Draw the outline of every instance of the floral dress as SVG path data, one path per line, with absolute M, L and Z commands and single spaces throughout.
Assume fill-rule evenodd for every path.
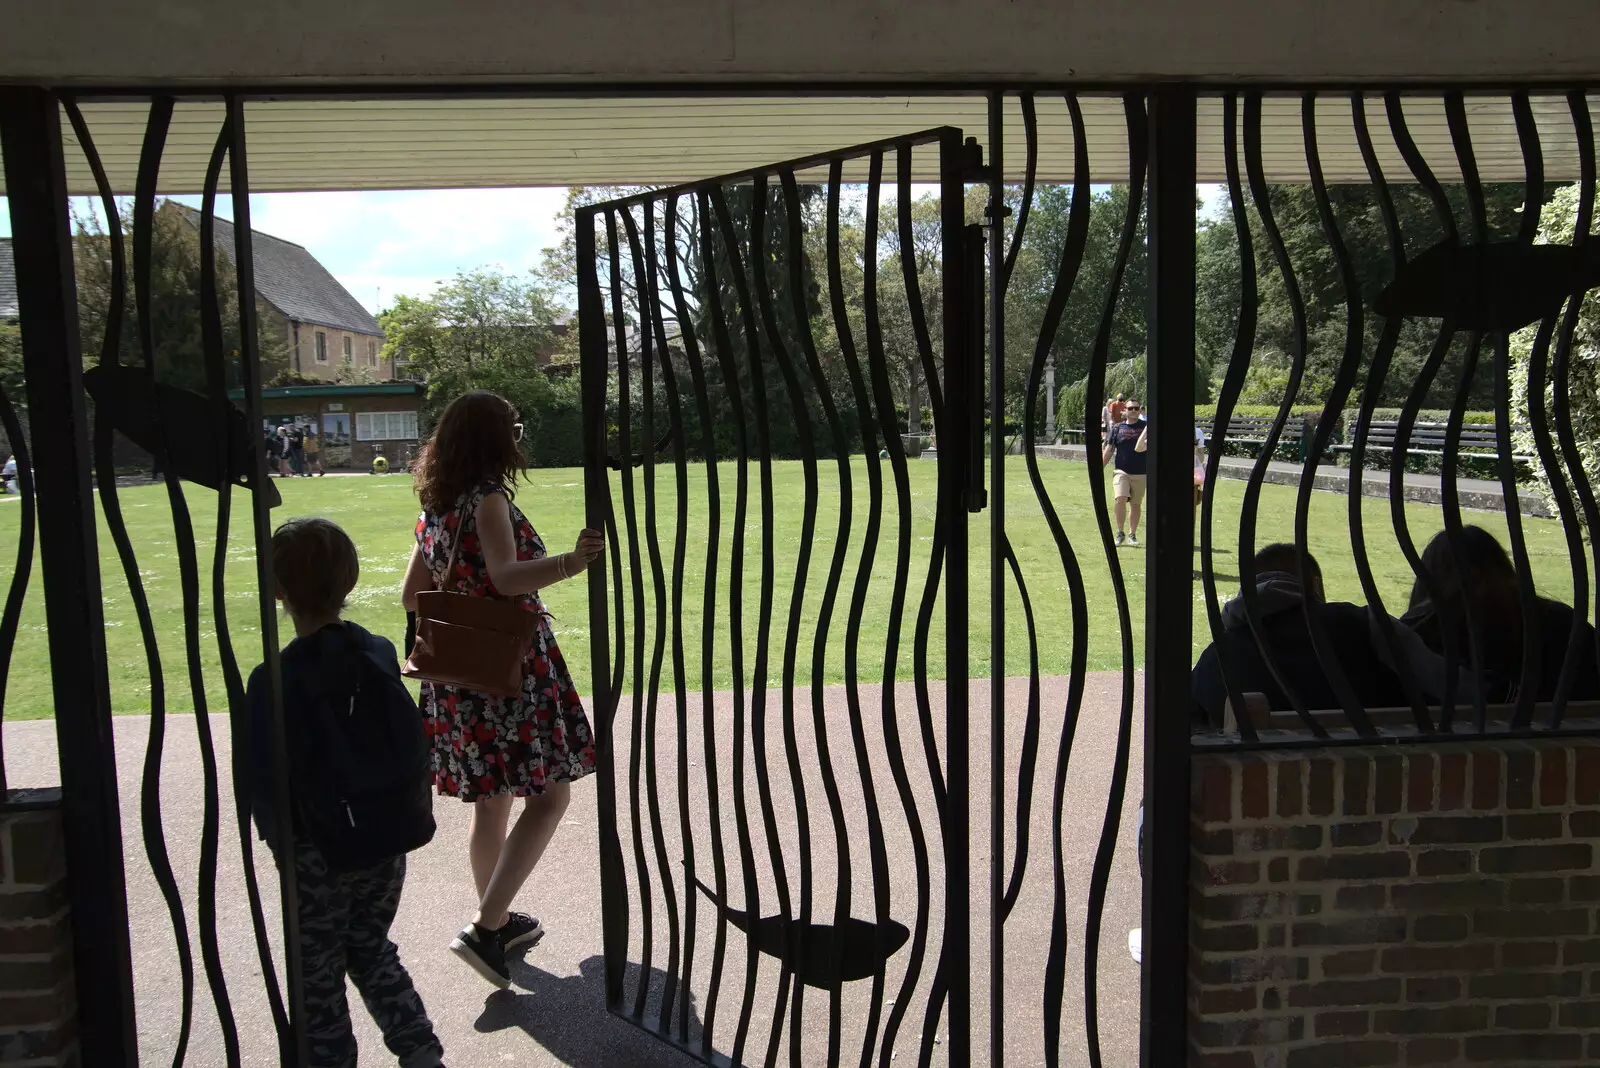
M 575 781 L 595 771 L 596 761 L 591 727 L 554 636 L 547 611 L 536 592 L 514 598 L 526 610 L 540 615 L 538 627 L 524 663 L 522 692 L 518 697 L 502 698 L 443 684 L 421 683 L 421 705 L 431 746 L 433 779 L 440 793 L 471 801 L 505 793 L 520 797 L 540 794 L 548 785 Z M 422 514 L 415 533 L 436 587 L 485 597 L 493 592 L 476 529 L 477 509 L 487 495 L 503 491 L 496 487 L 483 487 L 468 495 L 462 504 L 441 515 Z M 510 505 L 518 560 L 534 560 L 547 556 L 543 541 L 514 504 Z M 463 539 L 447 588 L 444 574 L 458 532 Z

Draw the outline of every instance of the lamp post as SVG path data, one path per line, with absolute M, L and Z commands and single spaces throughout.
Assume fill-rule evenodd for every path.
M 1045 434 L 1046 440 L 1052 444 L 1056 442 L 1057 434 L 1055 392 L 1055 378 L 1054 359 L 1052 354 L 1047 363 L 1045 376 L 1046 406 L 1046 417 Z

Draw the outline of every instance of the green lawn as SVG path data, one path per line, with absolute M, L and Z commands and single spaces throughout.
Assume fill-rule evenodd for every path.
M 280 481 L 285 503 L 275 516 L 322 514 L 346 526 L 362 552 L 362 578 L 350 601 L 349 617 L 399 643 L 405 623 L 397 598 L 417 508 L 408 477 L 389 476 Z M 192 710 L 184 660 L 179 562 L 164 488 L 123 489 L 121 497 L 159 634 L 169 711 Z M 1008 461 L 1008 529 L 1032 597 L 1042 672 L 1060 675 L 1071 666 L 1071 613 L 1066 575 L 1020 458 Z M 1110 573 L 1096 530 L 1084 464 L 1045 460 L 1040 469 L 1079 557 L 1089 599 L 1089 668 L 1118 667 L 1119 639 Z M 148 712 L 151 689 L 132 599 L 102 520 L 102 581 L 114 703 L 118 712 Z M 806 505 L 801 464 L 774 464 L 773 588 L 768 679 L 781 678 Z M 809 568 L 796 634 L 797 681 L 809 683 L 822 597 L 833 554 L 841 499 L 834 465 L 823 463 Z M 38 582 L 29 594 L 12 664 L 5 714 L 14 720 L 48 716 L 51 707 L 46 634 Z M 708 507 L 703 468 L 691 468 L 682 630 L 689 687 L 700 687 Z M 245 671 L 261 659 L 261 639 L 246 497 L 235 497 L 234 530 L 228 553 L 228 614 L 234 648 Z M 865 605 L 857 671 L 863 681 L 881 680 L 891 603 L 898 516 L 891 485 Z M 535 470 L 517 499 L 556 551 L 569 546 L 584 514 L 580 470 Z M 1308 541 L 1323 565 L 1331 599 L 1362 600 L 1352 560 L 1343 496 L 1314 493 Z M 911 565 L 900 660 L 902 679 L 913 672 L 911 638 L 930 553 L 935 489 L 934 464 L 911 462 Z M 866 460 L 854 460 L 854 520 L 838 605 L 833 612 L 822 682 L 842 682 L 845 669 L 845 624 L 868 511 Z M 209 594 L 216 495 L 186 486 L 198 536 L 202 573 L 201 635 L 210 707 L 220 708 L 222 681 Z M 585 583 L 575 581 L 545 592 L 561 642 L 581 688 L 590 689 L 589 624 Z M 714 619 L 714 686 L 731 684 L 729 582 L 735 466 L 719 467 L 722 498 L 718 605 Z M 989 675 L 988 516 L 971 517 L 971 676 Z M 1403 606 L 1411 576 L 1390 531 L 1387 501 L 1365 501 L 1370 558 L 1391 610 Z M 757 654 L 761 531 L 757 467 L 751 466 L 741 624 L 747 684 Z M 1556 521 L 1525 519 L 1524 526 L 1541 592 L 1569 599 L 1571 584 L 1564 539 Z M 1237 521 L 1245 484 L 1224 480 L 1217 491 L 1218 588 L 1235 590 Z M 657 470 L 656 529 L 669 616 L 677 497 L 671 466 Z M 1256 544 L 1292 537 L 1295 494 L 1291 488 L 1266 486 L 1261 499 Z M 1144 552 L 1126 549 L 1117 554 L 1129 592 L 1136 656 L 1142 656 Z M 1013 585 L 1008 595 L 1007 673 L 1027 673 L 1027 645 L 1020 600 Z M 639 551 L 646 602 L 646 679 L 653 649 L 655 597 L 649 538 L 642 538 Z M 1410 504 L 1408 517 L 1418 544 L 1443 526 L 1440 508 Z M 14 553 L 18 512 L 15 503 L 0 505 L 0 560 Z M 929 673 L 944 675 L 942 603 L 938 605 L 928 651 Z M 1202 589 L 1193 588 L 1197 650 L 1207 637 Z M 1505 518 L 1497 514 L 1474 514 L 1469 518 L 1505 537 Z M 663 689 L 673 685 L 670 640 L 661 669 Z M 645 520 L 642 472 L 634 471 L 639 521 Z M 632 584 L 624 577 L 625 609 L 634 613 Z M 623 564 L 627 575 L 628 535 L 623 527 Z M 622 485 L 613 479 L 620 514 Z

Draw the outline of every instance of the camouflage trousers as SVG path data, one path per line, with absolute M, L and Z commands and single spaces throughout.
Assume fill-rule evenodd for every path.
M 346 976 L 353 983 L 402 1068 L 438 1068 L 444 1051 L 389 933 L 402 893 L 405 871 L 404 856 L 356 872 L 332 873 L 318 850 L 303 838 L 296 838 L 295 851 L 299 890 L 299 916 L 310 1060 L 312 1068 L 357 1068 L 357 1050 L 346 994 Z

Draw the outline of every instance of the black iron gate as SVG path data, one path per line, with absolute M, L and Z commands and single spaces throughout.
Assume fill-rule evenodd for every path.
M 1438 429 L 1446 538 L 1463 531 L 1456 467 L 1494 463 L 1524 613 L 1540 568 L 1517 519 L 1510 325 L 1448 323 L 1415 352 L 1426 357 L 1382 443 L 1377 416 L 1406 307 L 1363 320 L 1366 297 L 1431 248 L 1532 244 L 1555 182 L 1571 182 L 1577 218 L 1544 245 L 1590 240 L 1595 167 L 1590 93 L 1227 92 L 1136 85 L 1124 93 L 990 92 L 987 159 L 953 126 L 584 207 L 577 218 L 589 521 L 611 537 L 610 574 L 591 573 L 607 1002 L 618 1015 L 713 1063 L 1101 1063 L 1101 1023 L 1138 1020 L 1143 1064 L 1180 1063 L 1186 1036 L 1189 684 L 1194 648 L 1273 523 L 1263 476 L 1287 430 L 1312 345 L 1299 288 L 1325 245 L 1345 324 L 1317 340 L 1341 356 L 1305 444 L 1294 507 L 1277 498 L 1278 536 L 1306 543 L 1318 458 L 1349 453 L 1348 521 L 1364 600 L 1381 603 L 1363 532 L 1361 467 L 1385 452 L 1395 551 L 1425 584 L 1405 510 L 1406 457 L 1430 387 L 1453 394 Z M 215 576 L 221 574 L 232 488 L 251 487 L 247 542 L 258 553 L 272 499 L 257 442 L 232 434 L 259 419 L 260 359 L 251 346 L 245 100 L 144 99 L 129 247 L 108 246 L 132 314 L 107 313 L 103 337 L 78 338 L 63 140 L 74 133 L 111 218 L 119 213 L 75 101 L 40 88 L 0 90 L 30 427 L 5 431 L 38 458 L 38 523 L 59 733 L 79 751 L 63 768 L 79 979 L 105 996 L 81 999 L 85 1063 L 125 1063 L 136 1057 L 131 966 L 91 470 L 131 600 L 144 604 L 106 453 L 90 436 L 84 383 L 149 384 L 149 232 L 173 112 L 210 122 L 199 226 L 213 246 L 217 196 L 232 195 L 243 352 L 229 361 L 217 329 L 223 286 L 213 250 L 196 300 L 205 318 L 205 462 L 167 477 L 174 523 L 188 514 L 181 480 L 219 492 Z M 152 692 L 141 845 L 164 896 L 181 1008 L 174 1060 L 183 1061 L 196 1013 L 215 1013 L 228 1062 L 245 1059 L 250 1021 L 294 1063 L 298 967 L 271 945 L 266 886 L 245 889 L 260 982 L 227 982 L 232 957 L 218 931 L 216 862 L 229 777 L 197 716 L 206 790 L 192 905 L 176 880 L 161 828 L 160 773 L 167 716 L 156 686 L 186 670 L 203 711 L 200 562 L 183 538 L 184 656 L 162 658 L 147 606 L 137 614 Z M 1533 398 L 1525 430 L 1561 522 L 1576 618 L 1593 613 L 1581 526 L 1596 509 L 1571 405 L 1580 304 L 1533 293 L 1541 320 L 1518 376 Z M 1094 415 L 1110 392 L 1119 316 L 1148 314 L 1143 380 L 1157 422 L 1182 432 L 1152 441 L 1150 552 L 1117 554 L 1104 485 L 1040 457 L 1099 452 Z M 1217 408 L 1196 421 L 1196 233 L 1196 180 L 1223 188 L 1240 287 L 1224 332 Z M 1257 357 L 1258 280 L 1285 291 L 1290 382 L 1251 464 L 1238 520 L 1224 513 L 1218 473 L 1242 438 L 1231 418 Z M 1384 233 L 1383 257 L 1357 265 L 1344 245 L 1360 202 L 1329 191 L 1364 180 Z M 1141 922 L 1129 845 L 1141 699 L 1149 851 Z M 1495 449 L 1462 444 L 1473 368 L 1493 366 Z M 1196 568 L 1187 430 L 1199 421 L 1212 438 Z M 217 652 L 228 710 L 241 712 L 237 662 L 214 584 Z M 1071 349 L 1080 377 L 1057 444 L 1049 374 Z M 116 412 L 172 461 L 157 405 L 132 402 Z M 263 659 L 276 655 L 270 577 L 255 573 Z M 1372 356 L 1349 446 L 1331 440 L 1369 350 Z M 1299 242 L 1285 241 L 1278 195 L 1304 179 Z M 1122 957 L 1116 911 L 1144 933 L 1142 973 Z M 1048 295 L 1041 321 L 1009 321 L 1022 284 Z M 968 553 L 990 558 L 988 641 Z M 970 525 L 988 439 L 990 523 Z M 11 604 L 0 619 L 0 686 L 19 615 Z M 1113 962 L 1141 999 L 1102 996 Z M 32 545 L 23 534 L 12 593 L 26 587 Z M 231 374 L 241 383 L 248 422 L 220 392 Z M 988 648 L 988 708 L 964 678 L 982 674 Z M 1394 205 L 1397 184 L 1413 183 L 1404 227 Z M 244 811 L 235 809 L 240 855 L 253 848 Z M 1535 699 L 1527 687 L 1512 719 L 1527 728 Z M 18 447 L 21 488 L 31 505 L 29 453 Z M 1117 669 L 1089 706 L 1094 668 Z M 1008 603 L 1027 640 L 1005 641 Z M 1144 694 L 1139 696 L 1135 634 L 1144 642 Z M 1110 271 L 1079 271 L 1086 255 L 1103 255 Z M 1257 747 L 1257 726 L 1246 715 L 1237 737 Z M 75 355 L 103 351 L 90 379 Z M 1068 537 L 1069 508 L 1091 536 Z M 980 253 L 988 242 L 988 322 Z M 1069 854 L 1074 823 L 1089 847 Z
M 928 1053 L 945 1040 L 953 1064 L 967 1061 L 970 939 L 966 688 L 931 684 L 943 597 L 943 662 L 967 662 L 967 514 L 981 415 L 981 244 L 964 225 L 964 182 L 977 177 L 975 153 L 956 128 L 944 128 L 586 208 L 577 218 L 589 524 L 609 532 L 611 577 L 591 572 L 591 620 L 599 752 L 606 995 L 612 1010 L 708 1061 L 740 1063 L 798 1063 L 889 1062 L 897 1040 Z M 900 433 L 892 371 L 932 410 L 929 464 L 920 433 Z M 938 218 L 913 217 L 913 182 L 937 182 Z M 865 276 L 863 306 L 847 308 L 839 279 L 848 270 Z M 798 557 L 780 560 L 778 531 L 797 533 Z M 914 546 L 914 531 L 932 509 L 931 543 Z M 882 251 L 898 262 L 894 279 L 880 279 Z M 885 221 L 885 190 L 893 190 L 895 220 Z M 816 332 L 831 331 L 826 366 Z

